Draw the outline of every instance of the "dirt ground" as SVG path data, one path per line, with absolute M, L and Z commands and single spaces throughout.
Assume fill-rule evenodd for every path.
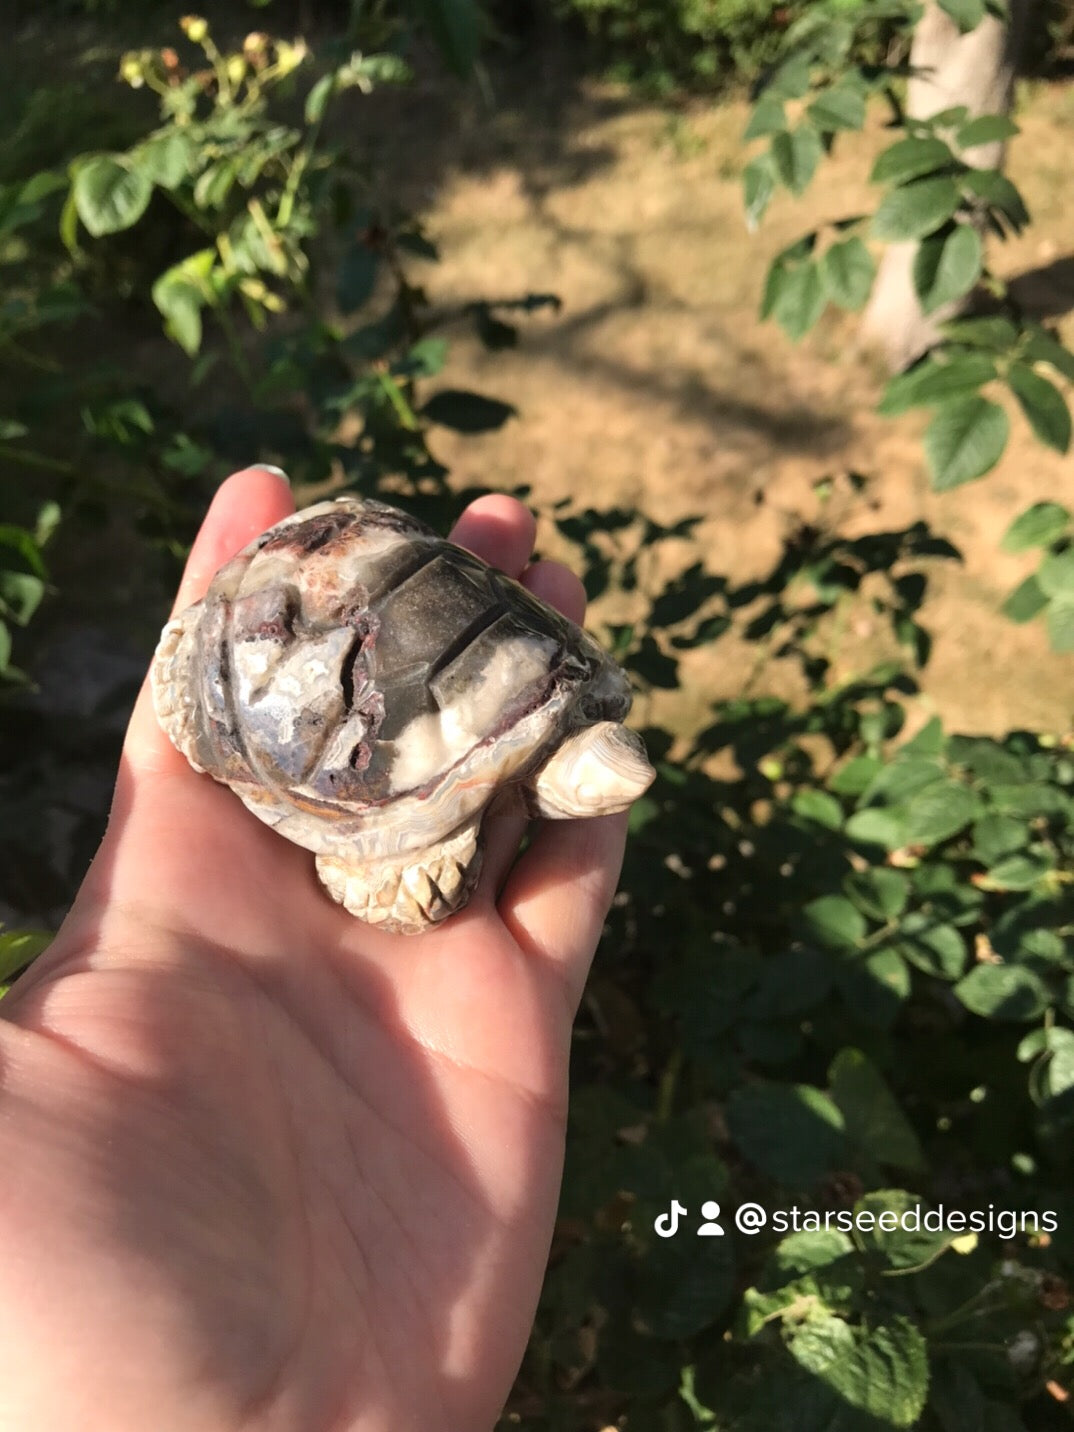
M 1074 702 L 1074 659 L 1050 653 L 1042 626 L 1015 627 L 995 610 L 1034 562 L 998 551 L 999 538 L 1012 517 L 1035 499 L 1074 497 L 1074 459 L 1045 452 L 1012 410 L 1012 440 L 999 470 L 977 484 L 940 497 L 929 491 L 921 450 L 922 413 L 891 421 L 873 414 L 883 375 L 855 350 L 854 319 L 832 313 L 797 347 L 756 315 L 763 276 L 771 256 L 818 220 L 861 212 L 869 202 L 868 167 L 888 138 L 877 123 L 866 136 L 845 136 L 803 201 L 777 197 L 757 235 L 744 229 L 740 182 L 744 101 L 667 112 L 602 84 L 560 82 L 553 58 L 534 65 L 517 93 L 501 78 L 494 109 L 409 94 L 375 140 L 403 196 L 420 211 L 442 257 L 420 275 L 436 311 L 447 318 L 470 301 L 553 291 L 563 306 L 524 317 L 517 348 L 488 353 L 465 322 L 446 323 L 452 350 L 439 386 L 477 389 L 513 402 L 520 415 L 496 432 L 472 438 L 437 430 L 432 445 L 460 483 L 531 484 L 539 508 L 564 497 L 596 504 L 636 504 L 664 520 L 703 513 L 697 537 L 711 568 L 738 579 L 767 572 L 794 520 L 817 521 L 816 480 L 857 470 L 871 479 L 861 498 L 839 502 L 839 527 L 853 536 L 925 520 L 962 550 L 963 563 L 933 562 L 922 620 L 935 639 L 919 717 L 937 710 L 952 729 L 993 733 L 1020 726 L 1056 731 L 1069 729 Z M 1069 253 L 1074 205 L 1067 183 L 1074 130 L 1074 88 L 1033 84 L 1020 93 L 1009 171 L 1022 188 L 1035 222 L 1020 240 L 992 246 L 991 263 L 1035 314 L 1058 318 L 1067 343 L 1074 339 L 1074 262 Z M 739 692 L 756 654 L 725 639 L 687 663 L 687 691 L 646 714 L 691 725 L 713 700 Z M 848 675 L 894 648 L 861 612 L 836 656 L 836 674 Z M 543 551 L 557 555 L 556 534 L 546 519 L 539 535 Z M 766 685 L 777 690 L 791 678 L 773 671 Z M 682 565 L 698 555 L 683 542 Z

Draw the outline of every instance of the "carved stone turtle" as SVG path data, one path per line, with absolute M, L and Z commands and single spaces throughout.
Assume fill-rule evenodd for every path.
M 346 497 L 315 505 L 278 523 L 219 570 L 204 597 L 164 628 L 151 673 L 158 722 L 195 769 L 229 785 L 252 812 L 286 838 L 316 853 L 318 875 L 331 896 L 356 916 L 393 931 L 417 932 L 461 909 L 473 890 L 481 864 L 480 823 L 494 795 L 511 782 L 523 787 L 531 814 L 554 818 L 590 816 L 624 810 L 654 778 L 640 738 L 620 724 L 632 701 L 626 676 L 587 634 L 517 583 L 389 504 Z

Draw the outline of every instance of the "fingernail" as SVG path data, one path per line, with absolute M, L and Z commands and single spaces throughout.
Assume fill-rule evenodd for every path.
M 280 478 L 290 489 L 291 485 L 290 480 L 285 472 L 279 467 L 265 463 L 259 463 L 255 465 L 261 470 L 269 473 Z

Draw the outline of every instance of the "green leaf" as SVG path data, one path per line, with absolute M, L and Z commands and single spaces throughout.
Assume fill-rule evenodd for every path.
M 932 313 L 938 308 L 961 297 L 975 286 L 981 274 L 983 249 L 979 233 L 969 224 L 957 224 L 922 240 L 914 256 L 913 267 L 913 283 L 925 313 Z
M 837 830 L 841 827 L 843 818 L 842 807 L 836 798 L 823 790 L 806 789 L 796 793 L 789 804 L 794 814 L 830 830 Z
M 235 160 L 226 159 L 217 162 L 204 169 L 195 182 L 193 193 L 194 201 L 198 208 L 212 210 L 221 208 L 238 176 L 238 165 Z
M 409 7 L 416 12 L 425 25 L 447 64 L 461 77 L 465 78 L 471 73 L 477 58 L 481 34 L 481 13 L 476 0 L 407 0 Z
M 336 287 L 336 300 L 341 313 L 351 314 L 368 300 L 373 291 L 378 269 L 378 255 L 372 248 L 358 239 L 343 256 L 338 269 Z
M 872 231 L 876 238 L 887 241 L 900 241 L 920 238 L 942 227 L 954 214 L 959 206 L 959 192 L 954 182 L 949 177 L 929 177 L 915 180 L 886 194 L 873 218 Z
M 855 1206 L 855 1215 L 873 1214 L 873 1227 L 859 1226 L 857 1241 L 867 1254 L 882 1258 L 891 1268 L 916 1269 L 934 1260 L 952 1240 L 953 1234 L 942 1228 L 932 1231 L 922 1225 L 922 1218 L 932 1211 L 931 1206 L 919 1194 L 900 1189 L 878 1189 L 862 1195 Z M 885 1213 L 896 1216 L 883 1219 Z
M 432 396 L 421 411 L 424 417 L 429 421 L 463 433 L 473 434 L 498 430 L 512 417 L 517 415 L 517 410 L 507 403 L 468 391 L 445 389 Z
M 34 531 L 34 539 L 39 548 L 45 546 L 55 532 L 61 521 L 62 511 L 58 503 L 53 500 L 48 500 L 41 505 L 37 515 Z
M 158 291 L 154 285 L 154 300 L 166 321 L 165 325 L 167 334 L 191 357 L 196 355 L 200 347 L 202 338 L 201 297 L 191 286 L 176 286 Z
M 809 56 L 805 54 L 794 54 L 782 63 L 769 80 L 765 88 L 765 93 L 781 99 L 795 99 L 804 97 L 810 87 L 811 77 L 811 66 Z
M 1040 1015 L 1050 1003 L 1047 990 L 1042 978 L 1034 971 L 1022 965 L 981 963 L 953 988 L 955 995 L 971 1012 L 987 1018 L 1017 1021 L 1027 1021 Z
M 1070 511 L 1056 502 L 1043 501 L 1034 504 L 1023 512 L 1010 524 L 1001 540 L 1001 548 L 1007 552 L 1016 553 L 1035 548 L 1048 547 L 1064 535 L 1070 522 Z
M 1001 857 L 1022 848 L 1027 842 L 1029 835 L 1024 822 L 1004 814 L 988 813 L 975 824 L 973 832 L 974 855 L 985 864 L 992 864 Z
M 411 347 L 408 356 L 409 369 L 416 377 L 433 377 L 443 369 L 447 357 L 448 341 L 442 338 L 428 337 L 420 340 Z
M 757 228 L 767 208 L 775 189 L 776 183 L 775 173 L 771 155 L 766 152 L 748 163 L 743 172 L 743 186 L 747 228 L 751 233 Z
M 34 535 L 25 528 L 12 524 L 0 524 L 0 545 L 17 551 L 25 564 L 39 577 L 44 579 L 48 573 L 39 549 L 39 544 Z
M 21 626 L 26 626 L 38 608 L 45 594 L 45 584 L 40 577 L 32 574 L 0 570 L 0 609 L 5 617 Z
M 1024 363 L 1014 362 L 1007 371 L 1007 380 L 1035 434 L 1039 440 L 1056 451 L 1065 454 L 1069 449 L 1071 437 L 1071 417 L 1066 401 L 1055 386 Z
M 953 400 L 942 407 L 929 425 L 924 436 L 924 445 L 934 490 L 944 492 L 983 475 L 997 463 L 1006 445 L 1009 432 L 1009 421 L 1004 410 L 996 404 L 979 396 Z
M 1006 116 L 998 114 L 980 116 L 971 120 L 959 129 L 956 137 L 959 147 L 964 150 L 983 144 L 1003 141 L 1020 133 L 1018 125 Z
M 799 1189 L 815 1181 L 837 1165 L 846 1148 L 842 1114 L 830 1098 L 812 1085 L 766 1083 L 741 1085 L 732 1092 L 727 1104 L 728 1125 L 732 1136 L 742 1153 L 763 1172 L 787 1186 Z
M 175 130 L 171 130 L 157 136 L 150 137 L 134 154 L 139 170 L 155 184 L 168 190 L 175 190 L 188 175 L 192 154 L 191 142 L 185 134 Z
M 948 762 L 965 768 L 986 784 L 1008 781 L 1017 781 L 1025 777 L 1027 769 L 1025 760 L 993 739 L 954 736 L 948 739 L 947 752 Z
M 78 243 L 78 208 L 72 183 L 72 187 L 63 203 L 58 227 L 61 240 L 66 248 L 72 255 L 79 256 L 81 252 Z M 72 178 L 75 171 L 72 167 Z
M 909 1428 L 916 1424 L 924 1408 L 929 1378 L 926 1342 L 910 1319 L 900 1316 L 867 1329 L 854 1329 L 840 1317 L 820 1313 L 801 1324 L 794 1334 L 789 1348 L 796 1361 L 812 1376 L 829 1386 L 845 1402 L 886 1426 Z
M 1005 600 L 1001 609 L 1004 615 L 1016 623 L 1023 624 L 1033 619 L 1048 605 L 1048 597 L 1042 589 L 1035 575 L 1031 575 L 1016 587 Z
M 880 867 L 850 874 L 844 881 L 844 888 L 848 896 L 859 909 L 872 918 L 885 922 L 900 914 L 905 907 L 909 894 L 909 879 L 903 872 Z
M 767 272 L 759 313 L 760 319 L 765 320 L 771 316 L 787 282 L 794 269 L 778 258 L 771 263 Z
M 211 298 L 210 279 L 216 257 L 216 249 L 208 248 L 196 252 L 164 272 L 153 285 L 152 294 L 154 302 L 166 321 L 166 331 L 191 357 L 198 352 L 202 336 L 201 307 Z
M 312 126 L 318 123 L 323 116 L 330 98 L 335 88 L 336 80 L 336 73 L 330 73 L 321 77 L 312 87 L 307 96 L 305 104 L 305 119 L 307 124 Z
M 1047 363 L 1067 378 L 1074 381 L 1074 353 L 1040 327 L 1032 327 L 1027 330 L 1029 335 L 1024 347 L 1024 355 L 1027 361 Z
M 975 29 L 984 18 L 986 13 L 985 0 L 936 0 L 940 7 L 955 23 L 963 34 Z
M 830 789 L 838 794 L 854 796 L 860 795 L 868 786 L 882 768 L 882 762 L 877 756 L 854 756 L 836 771 L 829 781 Z
M 1049 854 L 1017 853 L 1005 857 L 994 864 L 979 881 L 980 888 L 993 890 L 1022 891 L 1031 889 L 1055 868 L 1054 858 Z
M 805 1230 L 788 1234 L 770 1253 L 765 1267 L 764 1286 L 768 1288 L 783 1286 L 803 1274 L 828 1267 L 854 1250 L 854 1245 L 846 1233 L 838 1229 L 821 1227 L 814 1230 Z
M 788 128 L 783 101 L 768 93 L 762 94 L 755 104 L 743 134 L 743 140 L 746 141 L 778 133 Z
M 893 946 L 901 956 L 922 971 L 934 977 L 950 981 L 960 978 L 964 971 L 968 952 L 964 938 L 955 926 L 948 924 L 937 924 L 934 918 L 922 912 L 914 912 L 904 920 L 895 938 Z
M 26 966 L 52 942 L 54 935 L 48 931 L 30 930 L 0 930 L 0 980 L 9 981 L 13 975 Z M 0 660 L 0 670 L 4 666 Z
M 929 785 L 911 798 L 906 811 L 906 832 L 909 843 L 932 846 L 950 838 L 960 831 L 980 814 L 981 805 L 980 798 L 971 788 L 956 782 L 944 781 Z
M 804 907 L 803 914 L 809 933 L 823 944 L 838 949 L 855 949 L 865 937 L 867 925 L 863 916 L 851 901 L 842 896 L 826 895 L 813 900 Z
M 802 945 L 766 955 L 763 961 L 758 981 L 743 1007 L 749 1018 L 773 1024 L 813 1008 L 824 1000 L 831 986 L 830 959 L 825 952 Z
M 853 1246 L 842 1230 L 808 1227 L 786 1238 L 777 1251 L 782 1253 L 789 1241 L 795 1246 L 787 1250 L 787 1267 L 779 1267 L 774 1256 L 767 1260 L 762 1275 L 762 1288 L 748 1288 L 744 1294 L 742 1311 L 747 1336 L 754 1337 L 777 1318 L 795 1326 L 805 1313 L 858 1302 L 863 1292 L 864 1272 L 862 1262 L 854 1255 Z M 787 1277 L 794 1262 L 804 1263 L 811 1256 L 815 1261 L 798 1277 Z M 750 1432 L 749 1425 L 736 1422 L 738 1432 Z M 773 1423 L 763 1417 L 760 1424 L 769 1432 Z M 808 1426 L 815 1430 L 819 1424 L 808 1418 Z M 810 1209 L 813 1217 L 819 1222 L 819 1216 Z
M 786 187 L 796 194 L 801 194 L 811 181 L 823 151 L 819 135 L 811 125 L 802 124 L 792 131 L 781 131 L 774 136 L 771 143 L 771 153 L 776 172 Z
M 913 1169 L 924 1168 L 923 1153 L 915 1132 L 903 1114 L 888 1085 L 874 1064 L 859 1049 L 845 1048 L 837 1054 L 828 1072 L 831 1096 L 842 1113 L 847 1137 L 875 1162 Z
M 1074 600 L 1058 599 L 1050 603 L 1046 616 L 1046 623 L 1050 644 L 1053 650 L 1060 653 L 1074 652 Z
M 880 154 L 874 164 L 870 177 L 871 182 L 903 184 L 910 180 L 924 176 L 957 162 L 955 156 L 947 144 L 935 137 L 912 137 L 899 140 Z
M 797 341 L 817 322 L 826 304 L 827 298 L 818 263 L 806 262 L 787 270 L 772 307 L 772 316 L 792 340 Z
M 896 850 L 907 843 L 904 819 L 898 812 L 881 809 L 866 808 L 853 813 L 846 822 L 845 833 L 854 842 L 887 850 Z
M 875 263 L 863 241 L 856 235 L 831 245 L 820 260 L 821 276 L 828 296 L 841 307 L 850 311 L 859 311 L 867 301 L 875 276 Z
M 982 170 L 970 169 L 960 176 L 959 182 L 963 190 L 983 200 L 986 206 L 1004 216 L 1015 232 L 1020 232 L 1029 221 L 1029 215 L 1019 192 L 1012 182 L 996 170 Z
M 957 355 L 941 363 L 934 355 L 927 356 L 906 372 L 896 376 L 889 381 L 877 411 L 886 416 L 893 416 L 922 405 L 941 405 L 951 397 L 970 393 L 995 377 L 997 372 L 994 359 L 982 353 L 971 352 Z
M 1019 330 L 1009 319 L 1001 317 L 980 317 L 976 318 L 951 320 L 942 325 L 943 334 L 952 342 L 985 349 L 1004 354 L 1017 343 L 1020 335 Z
M 1073 814 L 1068 796 L 1061 788 L 1054 784 L 1042 783 L 996 784 L 991 787 L 989 794 L 993 806 L 998 810 L 1028 819 L 1041 815 L 1061 815 L 1068 819 Z
M 1051 554 L 1044 559 L 1036 575 L 1041 589 L 1047 596 L 1068 599 L 1074 597 L 1074 547 L 1068 547 L 1065 551 Z
M 861 959 L 841 961 L 835 971 L 836 981 L 845 1002 L 856 1017 L 868 1024 L 881 1028 L 890 1027 L 911 989 L 910 972 L 903 958 L 893 946 L 878 949 Z
M 847 82 L 843 82 L 820 92 L 807 111 L 808 116 L 817 129 L 823 132 L 850 131 L 860 130 L 864 123 L 866 111 L 865 95 L 861 89 Z
M 147 172 L 132 167 L 129 161 L 118 155 L 101 155 L 80 163 L 74 177 L 73 193 L 78 214 L 89 233 L 97 237 L 127 229 L 137 222 L 147 208 L 152 193 L 153 183 Z

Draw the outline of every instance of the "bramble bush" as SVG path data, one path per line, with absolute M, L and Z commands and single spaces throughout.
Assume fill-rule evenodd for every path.
M 689 652 L 730 639 L 754 645 L 755 672 L 737 700 L 713 702 L 700 730 L 645 729 L 659 779 L 635 808 L 623 879 L 576 1028 L 566 1179 L 544 1295 L 504 1428 L 828 1432 L 1015 1432 L 1066 1425 L 1074 1336 L 1068 1287 L 1074 1253 L 1074 740 L 1045 732 L 966 738 L 911 719 L 931 644 L 923 611 L 930 572 L 959 553 L 923 523 L 847 537 L 842 527 L 868 480 L 851 476 L 821 484 L 770 570 L 736 583 L 698 558 L 665 580 L 700 519 L 665 522 L 641 510 L 561 505 L 543 514 L 574 548 L 591 597 L 621 593 L 633 614 L 602 633 L 643 693 L 680 687 Z M 225 35 L 193 16 L 165 43 L 127 54 L 100 149 L 70 131 L 35 168 L 32 113 L 0 192 L 1 354 L 13 400 L 0 425 L 0 613 L 15 645 L 3 644 L 5 902 L 27 926 L 0 934 L 0 978 L 13 978 L 49 940 L 43 925 L 73 896 L 105 814 L 78 791 L 88 769 L 113 770 L 127 687 L 110 689 L 74 723 L 41 702 L 48 670 L 37 635 L 73 619 L 83 592 L 63 585 L 72 547 L 121 541 L 154 576 L 141 657 L 163 619 L 181 558 L 212 488 L 231 467 L 257 458 L 281 464 L 309 496 L 347 488 L 400 500 L 443 528 L 464 499 L 425 445 L 432 424 L 487 431 L 512 416 L 506 396 L 422 388 L 446 361 L 416 274 L 436 253 L 414 218 L 378 212 L 330 117 L 374 85 L 407 82 L 406 14 L 382 5 L 335 42 Z M 761 94 L 772 183 L 797 180 L 866 101 L 857 78 L 842 79 L 791 57 Z M 777 260 L 771 309 L 790 331 L 825 298 L 860 298 L 870 251 L 848 226 Z M 1060 368 L 1051 335 L 1020 330 L 1005 350 L 968 341 L 956 345 L 889 387 L 888 406 L 918 395 L 944 409 L 939 366 L 977 362 L 978 382 L 1005 383 L 1033 421 L 1015 366 Z M 936 170 L 886 174 L 899 211 L 917 215 L 916 177 L 942 183 L 947 216 L 923 236 L 946 250 L 972 193 L 1000 223 L 1015 210 L 1009 193 L 976 194 L 957 158 Z M 1006 547 L 1047 552 L 1036 583 L 1060 607 L 1071 559 L 1071 516 L 1059 503 L 1042 503 L 1011 522 Z M 421 7 L 450 64 L 472 63 L 481 24 L 468 0 L 425 0 Z M 847 678 L 840 643 L 849 617 L 864 608 L 888 626 L 893 660 Z M 493 349 L 516 341 L 518 316 L 551 299 L 540 293 L 473 307 L 476 330 Z M 765 692 L 773 662 L 798 666 L 804 697 L 793 703 Z M 769 1222 L 752 1236 L 734 1228 L 735 1209 L 760 1203 Z M 704 1204 L 717 1203 L 724 1236 L 697 1238 Z M 687 1211 L 673 1238 L 656 1229 L 675 1199 Z M 916 1230 L 891 1225 L 912 1206 L 933 1216 Z M 937 135 L 903 139 L 939 156 Z

